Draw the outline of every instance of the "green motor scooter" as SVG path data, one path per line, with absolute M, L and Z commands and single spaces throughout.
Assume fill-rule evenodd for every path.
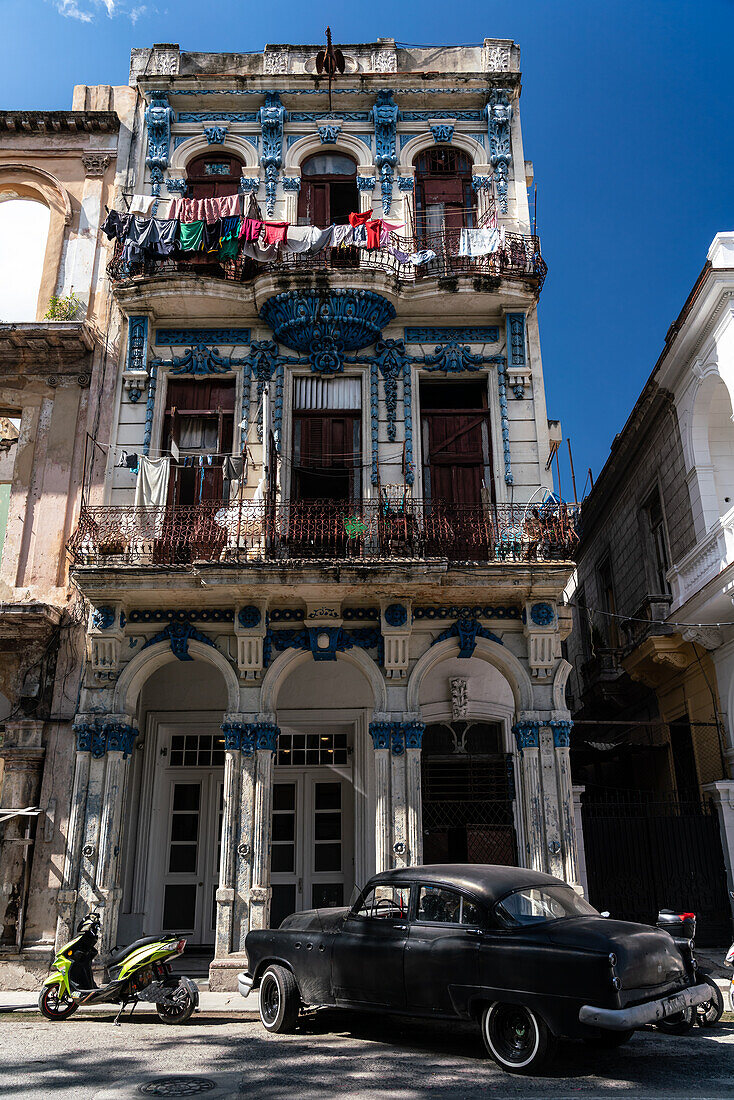
M 77 935 L 58 952 L 39 998 L 39 1010 L 49 1020 L 67 1020 L 80 1006 L 105 1003 L 121 1005 L 114 1023 L 118 1024 L 125 1006 L 143 1002 L 154 1003 L 159 1017 L 164 1023 L 179 1024 L 188 1020 L 198 1005 L 199 995 L 198 987 L 190 978 L 172 975 L 168 960 L 183 952 L 187 940 L 174 936 L 151 936 L 142 938 L 116 951 L 109 960 L 110 981 L 103 987 L 96 986 L 92 972 L 92 961 L 97 954 L 101 915 L 93 910 L 78 926 Z

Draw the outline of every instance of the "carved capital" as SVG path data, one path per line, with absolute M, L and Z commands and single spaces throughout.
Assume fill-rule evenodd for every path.
M 110 155 L 101 153 L 83 153 L 82 158 L 86 176 L 92 178 L 99 178 L 103 177 L 109 164 L 111 159 Z

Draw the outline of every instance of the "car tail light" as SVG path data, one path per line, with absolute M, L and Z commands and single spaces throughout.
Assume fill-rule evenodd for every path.
M 176 951 L 177 954 L 182 954 L 185 948 L 186 944 L 186 939 L 180 939 L 177 944 Z
M 678 919 L 683 920 L 696 920 L 696 914 L 692 912 L 677 913 Z

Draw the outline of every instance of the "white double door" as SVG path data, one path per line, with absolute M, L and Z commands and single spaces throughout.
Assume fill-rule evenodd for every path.
M 274 928 L 290 913 L 307 909 L 348 904 L 354 884 L 353 793 L 351 773 L 328 767 L 300 769 L 277 766 L 274 770 L 271 854 L 271 884 L 272 890 L 270 924 Z

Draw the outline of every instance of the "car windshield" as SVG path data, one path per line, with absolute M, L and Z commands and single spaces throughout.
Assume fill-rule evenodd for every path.
M 597 911 L 570 887 L 561 885 L 526 888 L 514 892 L 497 904 L 495 910 L 502 923 L 508 926 L 526 926 L 579 916 L 599 915 Z

